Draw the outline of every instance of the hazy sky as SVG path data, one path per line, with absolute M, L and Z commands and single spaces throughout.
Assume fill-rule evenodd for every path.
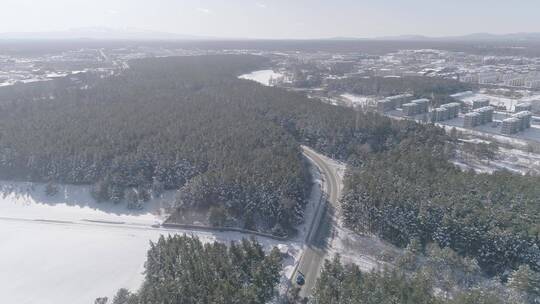
M 540 32 L 540 0 L 348 0 L 159 0 L 0 0 L 0 32 L 27 32 L 64 30 L 72 28 L 89 27 L 133 28 L 193 35 L 235 38 L 317 38 L 342 36 L 367 37 L 408 34 L 418 34 L 434 36 L 466 34 L 476 32 L 508 33 L 513 32 Z

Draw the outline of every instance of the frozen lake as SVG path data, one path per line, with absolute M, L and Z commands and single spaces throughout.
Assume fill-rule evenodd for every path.
M 95 298 L 103 296 L 112 297 L 117 289 L 123 287 L 137 290 L 143 279 L 144 264 L 149 241 L 158 239 L 160 232 L 152 230 L 117 229 L 96 225 L 75 225 L 34 221 L 0 220 L 0 240 L 2 250 L 0 262 L 0 283 L 5 303 L 33 304 L 92 303 Z
M 58 194 L 52 197 L 45 195 L 44 184 L 0 182 L 0 270 L 0 284 L 5 303 L 41 303 L 45 304 L 92 303 L 96 297 L 106 296 L 110 297 L 121 287 L 137 289 L 142 281 L 147 249 L 151 240 L 156 241 L 163 232 L 150 226 L 162 219 L 157 211 L 163 200 L 168 200 L 169 194 L 160 199 L 154 199 L 142 211 L 129 211 L 124 204 L 96 203 L 91 197 L 87 187 L 77 186 L 61 186 Z
M 52 197 L 44 195 L 45 186 L 41 184 L 6 182 L 0 182 L 0 281 L 3 303 L 32 304 L 92 304 L 96 298 L 105 296 L 111 299 L 119 288 L 127 288 L 134 291 L 139 288 L 144 278 L 143 272 L 150 241 L 157 241 L 160 235 L 168 235 L 172 233 L 195 234 L 204 242 L 218 241 L 226 243 L 248 236 L 233 232 L 221 232 L 174 230 L 152 227 L 152 225 L 163 220 L 164 214 L 158 211 L 169 203 L 175 192 L 168 192 L 164 197 L 155 199 L 147 203 L 145 209 L 140 211 L 129 211 L 123 204 L 103 203 L 95 203 L 89 194 L 88 187 L 80 186 L 61 186 L 58 194 Z M 283 278 L 289 275 L 301 253 L 301 243 L 287 243 L 291 257 L 285 261 Z M 268 249 L 283 243 L 267 239 L 260 239 L 261 244 Z

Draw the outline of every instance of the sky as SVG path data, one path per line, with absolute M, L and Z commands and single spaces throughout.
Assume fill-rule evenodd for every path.
M 134 29 L 210 37 L 229 38 L 268 38 L 273 39 L 288 38 L 374 37 L 401 35 L 447 36 L 483 32 L 495 33 L 540 32 L 540 0 L 534 0 L 365 0 L 86 0 L 0 0 L 0 33 L 11 32 L 38 32 L 61 31 L 78 28 L 101 27 L 120 29 Z

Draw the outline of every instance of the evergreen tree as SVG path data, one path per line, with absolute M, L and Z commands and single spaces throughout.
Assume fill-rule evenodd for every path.
M 276 287 L 279 282 L 282 262 L 279 250 L 273 249 L 267 255 L 263 250 L 261 245 L 254 241 L 243 240 L 239 243 L 232 243 L 228 246 L 219 243 L 203 244 L 197 237 L 177 236 L 160 237 L 157 243 L 152 243 L 148 255 L 146 266 L 146 277 L 141 289 L 133 294 L 124 289 L 119 290 L 114 299 L 114 304 L 143 304 L 166 303 L 199 304 L 214 303 L 218 304 L 239 303 L 248 303 L 259 304 L 267 303 L 276 296 Z
M 513 272 L 509 278 L 508 283 L 509 286 L 527 294 L 530 299 L 531 303 L 540 303 L 540 273 L 534 271 L 527 265 L 521 265 L 518 269 Z

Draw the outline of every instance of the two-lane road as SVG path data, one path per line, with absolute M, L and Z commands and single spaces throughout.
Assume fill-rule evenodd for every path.
M 304 146 L 303 151 L 304 155 L 312 161 L 319 169 L 324 179 L 323 188 L 323 200 L 317 210 L 305 239 L 304 252 L 293 275 L 293 284 L 300 271 L 305 277 L 305 284 L 301 288 L 300 293 L 300 297 L 308 297 L 311 293 L 314 287 L 322 265 L 326 256 L 325 239 L 329 234 L 330 226 L 330 218 L 327 211 L 333 208 L 337 205 L 340 196 L 341 188 L 341 178 L 338 173 L 336 168 L 328 159 L 309 148 Z

